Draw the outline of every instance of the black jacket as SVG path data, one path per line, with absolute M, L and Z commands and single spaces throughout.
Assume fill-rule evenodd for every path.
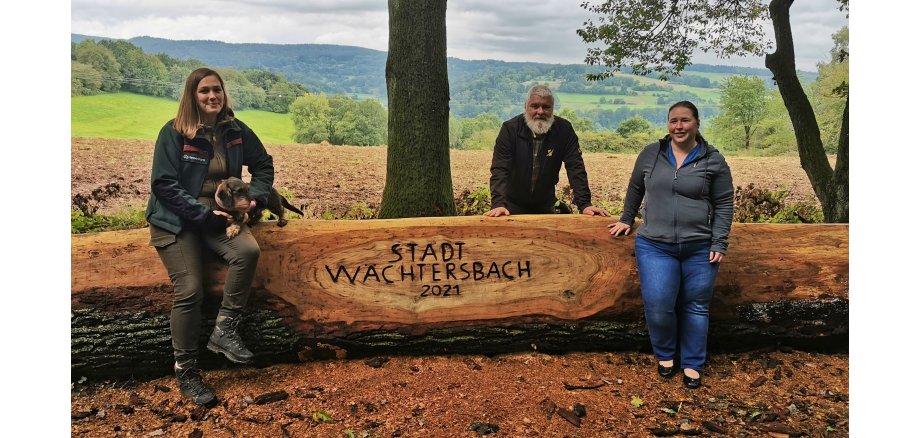
M 561 165 L 565 163 L 567 175 L 574 194 L 574 201 L 580 212 L 591 205 L 591 196 L 586 172 L 577 136 L 570 122 L 561 117 L 555 116 L 553 125 L 547 133 L 537 157 L 541 161 L 540 172 L 533 193 L 530 189 L 533 165 L 532 145 L 533 141 L 533 133 L 526 124 L 523 113 L 503 123 L 495 144 L 491 168 L 490 189 L 492 200 L 492 208 L 505 207 L 513 214 L 523 214 L 552 213 L 556 201 L 555 187 L 558 182 Z
M 645 203 L 642 222 L 637 233 L 651 240 L 667 243 L 677 243 L 711 238 L 711 251 L 727 253 L 728 240 L 733 214 L 733 184 L 730 170 L 724 158 L 715 147 L 708 144 L 702 137 L 697 138 L 703 147 L 700 154 L 691 161 L 685 163 L 677 170 L 668 158 L 669 136 L 649 145 L 638 156 L 630 179 L 622 214 L 618 221 L 631 226 L 644 197 Z
M 188 226 L 201 226 L 212 213 L 210 208 L 198 202 L 197 198 L 208 173 L 208 166 L 213 153 L 213 148 L 209 140 L 200 132 L 191 141 L 177 131 L 169 120 L 160 131 L 154 150 L 151 181 L 151 194 L 146 212 L 146 220 L 152 224 L 176 234 Z M 266 151 L 262 143 L 251 129 L 238 119 L 231 119 L 221 131 L 226 150 L 229 176 L 242 178 L 242 166 L 246 164 L 251 175 L 250 194 L 260 205 L 265 205 L 274 180 L 273 159 Z

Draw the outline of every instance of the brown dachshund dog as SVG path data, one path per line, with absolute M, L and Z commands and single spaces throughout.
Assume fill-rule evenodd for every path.
M 249 209 L 252 199 L 249 193 L 249 184 L 236 177 L 231 177 L 220 182 L 215 194 L 215 199 L 219 208 L 232 216 L 234 220 L 232 224 L 228 226 L 226 233 L 229 238 L 235 237 L 240 232 L 240 226 L 245 220 L 246 213 Z M 246 223 L 251 227 L 260 221 L 262 217 L 263 209 L 267 209 L 278 217 L 277 226 L 282 227 L 288 222 L 284 218 L 284 210 L 288 209 L 304 217 L 304 213 L 295 207 L 274 188 L 272 188 L 265 207 L 255 210 Z

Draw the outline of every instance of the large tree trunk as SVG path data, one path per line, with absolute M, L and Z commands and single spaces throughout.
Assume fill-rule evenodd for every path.
M 263 251 L 253 284 L 255 291 L 241 331 L 261 364 L 317 358 L 387 354 L 462 353 L 490 354 L 533 349 L 548 352 L 580 350 L 649 349 L 632 238 L 610 238 L 606 226 L 610 219 L 567 215 L 522 216 L 510 218 L 464 217 L 358 221 L 293 221 L 283 229 L 266 223 L 253 229 Z M 848 337 L 848 227 L 844 225 L 799 225 L 735 224 L 730 239 L 730 252 L 721 267 L 712 304 L 710 344 L 714 350 L 748 349 L 783 344 L 801 348 L 847 349 Z M 169 373 L 172 359 L 168 319 L 172 292 L 166 272 L 153 249 L 147 245 L 147 229 L 76 236 L 72 240 L 72 377 L 143 376 Z M 202 342 L 208 333 L 218 306 L 224 268 L 215 264 L 209 283 L 212 291 L 205 304 Z M 215 366 L 220 360 L 203 351 L 203 366 Z
M 769 7 L 777 44 L 776 52 L 766 55 L 765 65 L 772 73 L 791 119 L 795 134 L 801 164 L 807 175 L 821 204 L 826 222 L 848 223 L 848 154 L 838 155 L 837 172 L 832 169 L 825 153 L 814 111 L 796 74 L 794 46 L 789 16 L 789 10 L 794 0 L 772 0 Z M 845 111 L 843 128 L 848 130 L 848 111 Z
M 449 161 L 449 96 L 446 49 L 446 0 L 389 0 L 389 50 L 386 65 L 386 77 L 388 97 L 388 128 L 387 175 L 379 214 L 379 218 L 392 218 L 434 216 L 452 216 L 456 214 Z

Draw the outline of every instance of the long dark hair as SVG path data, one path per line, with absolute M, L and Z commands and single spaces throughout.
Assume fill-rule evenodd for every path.
M 200 125 L 200 116 L 197 104 L 196 95 L 198 86 L 201 80 L 209 76 L 215 76 L 220 83 L 224 96 L 223 106 L 216 120 L 220 121 L 228 117 L 233 115 L 230 98 L 228 94 L 222 78 L 216 71 L 206 67 L 202 67 L 195 70 L 190 73 L 186 80 L 180 100 L 178 111 L 173 123 L 173 127 L 180 133 L 187 138 L 194 138 Z

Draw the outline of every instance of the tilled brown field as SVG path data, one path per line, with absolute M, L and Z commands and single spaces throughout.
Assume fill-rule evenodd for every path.
M 364 205 L 373 210 L 377 209 L 384 187 L 386 171 L 386 149 L 382 147 L 325 146 L 313 145 L 267 145 L 268 152 L 273 156 L 276 169 L 275 187 L 293 193 L 292 204 L 303 207 L 308 218 L 320 218 L 325 211 L 338 219 L 354 206 Z M 99 212 L 108 213 L 127 208 L 143 208 L 149 195 L 149 181 L 153 142 L 147 141 L 88 138 L 72 138 L 72 195 L 89 196 L 93 191 L 112 183 L 117 187 L 101 206 Z M 768 158 L 728 157 L 735 186 L 746 186 L 751 183 L 760 188 L 771 190 L 783 189 L 790 193 L 787 200 L 816 203 L 813 191 L 796 157 L 772 157 Z M 593 154 L 584 155 L 595 204 L 621 206 L 627 182 L 635 160 L 635 155 Z M 488 187 L 491 151 L 456 151 L 451 152 L 451 171 L 455 196 L 465 191 Z M 563 171 L 557 190 L 569 184 Z
M 264 367 L 233 367 L 205 371 L 205 379 L 213 386 L 221 402 L 211 410 L 198 407 L 181 398 L 173 376 L 142 382 L 78 383 L 71 394 L 71 432 L 73 436 L 168 437 L 462 437 L 466 436 L 565 437 L 721 436 L 739 437 L 849 436 L 849 363 L 847 354 L 819 354 L 780 347 L 750 352 L 713 354 L 703 374 L 704 387 L 691 391 L 682 387 L 679 376 L 665 381 L 656 375 L 654 358 L 648 352 L 572 353 L 556 356 L 533 352 L 493 356 L 459 356 L 381 357 L 319 361 Z M 380 147 L 361 148 L 312 145 L 268 145 L 277 169 L 275 186 L 292 192 L 294 205 L 305 205 L 309 217 L 321 217 L 325 211 L 337 218 L 355 204 L 376 208 L 384 186 L 386 150 Z M 150 159 L 154 142 L 76 138 L 72 139 L 72 194 L 88 195 L 109 185 L 101 212 L 143 207 L 149 194 Z M 759 188 L 788 190 L 792 200 L 814 202 L 814 196 L 796 157 L 762 158 L 728 157 L 737 187 L 753 183 Z M 620 205 L 635 156 L 588 154 L 586 160 L 594 198 Z M 452 171 L 455 193 L 488 186 L 490 151 L 452 151 Z

